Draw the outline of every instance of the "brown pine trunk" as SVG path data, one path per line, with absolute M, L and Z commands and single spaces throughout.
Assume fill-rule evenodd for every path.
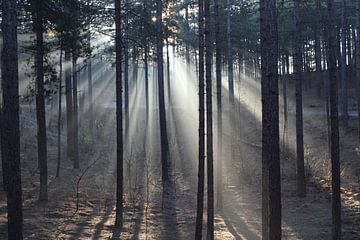
M 222 192 L 223 184 L 222 177 L 223 167 L 222 144 L 222 87 L 221 70 L 222 72 L 221 65 L 221 46 L 220 25 L 219 8 L 219 4 L 218 0 L 214 0 L 214 9 L 216 22 L 215 24 L 216 30 L 215 34 L 216 52 L 216 73 L 217 105 L 217 165 L 218 163 L 217 170 L 217 209 L 221 212 L 223 205 L 223 196 Z
M 36 105 L 37 127 L 38 158 L 40 174 L 40 187 L 39 200 L 46 202 L 48 199 L 48 193 L 47 184 L 48 180 L 47 171 L 47 147 L 46 126 L 45 103 L 45 99 L 44 94 L 45 90 L 44 85 L 44 69 L 43 65 L 44 59 L 44 48 L 43 31 L 44 33 L 43 24 L 43 4 L 42 0 L 33 3 L 34 11 L 33 15 L 34 19 L 34 28 L 36 35 L 36 53 L 35 57 L 36 75 Z
M 198 162 L 198 176 L 197 199 L 196 227 L 195 238 L 197 240 L 201 240 L 202 238 L 203 215 L 204 205 L 204 181 L 205 169 L 204 171 L 205 163 L 205 117 L 204 84 L 204 0 L 198 0 L 198 5 L 199 11 L 198 15 L 199 19 L 199 56 L 198 60 L 199 64 L 199 101 L 199 131 Z
M 339 138 L 339 131 L 338 108 L 338 90 L 336 72 L 336 51 L 335 53 L 336 45 L 336 34 L 334 31 L 335 27 L 334 6 L 334 0 L 327 0 L 328 12 L 328 22 L 327 26 L 328 36 L 328 50 L 329 76 L 330 82 L 329 86 L 330 108 L 330 131 L 331 129 L 330 142 L 331 155 L 332 173 L 332 239 L 337 240 L 341 239 L 341 209 L 340 186 L 340 161 Z
M 122 46 L 121 23 L 121 0 L 115 0 L 115 21 L 116 31 L 115 40 L 116 62 L 116 132 L 117 140 L 116 144 L 117 158 L 117 166 L 116 189 L 116 218 L 115 223 L 116 227 L 121 228 L 123 224 L 123 131 L 122 108 Z
M 205 29 L 205 62 L 206 70 L 205 74 L 206 84 L 206 130 L 207 136 L 206 140 L 207 156 L 207 198 L 207 239 L 212 240 L 214 239 L 214 187 L 213 164 L 213 136 L 212 103 L 212 31 L 211 33 L 212 25 L 212 19 L 210 9 L 210 0 L 205 0 L 204 3 Z
M 260 25 L 261 47 L 261 70 L 262 74 L 261 81 L 262 103 L 262 162 L 263 166 L 262 173 L 263 199 L 262 204 L 262 224 L 263 228 L 262 233 L 264 239 L 276 240 L 281 239 L 281 198 L 280 163 L 279 128 L 279 106 L 278 73 L 278 40 L 276 0 L 260 0 Z
M 169 179 L 168 165 L 169 165 L 168 161 L 169 155 L 169 148 L 167 134 L 166 111 L 165 107 L 164 86 L 164 81 L 163 58 L 163 23 L 162 19 L 163 5 L 162 0 L 157 0 L 156 3 L 157 11 L 156 9 L 157 23 L 157 59 L 158 81 L 158 91 L 159 109 L 160 131 L 161 151 L 162 173 L 162 182 L 164 187 L 166 183 Z M 162 189 L 165 190 L 165 188 Z
M 21 182 L 20 155 L 20 140 L 19 117 L 19 91 L 18 68 L 17 26 L 16 1 L 10 0 L 2 0 L 2 26 L 3 42 L 2 63 L 2 81 L 3 97 L 2 120 L 3 148 L 6 165 L 6 175 L 8 184 L 7 189 L 7 203 L 8 239 L 15 240 L 23 240 L 23 231 L 22 195 Z
M 78 78 L 77 73 L 78 75 L 77 62 L 77 57 L 76 53 L 73 52 L 72 62 L 73 78 L 73 123 L 73 144 L 74 142 L 73 148 L 74 152 L 73 153 L 73 162 L 75 170 L 80 168 L 79 163 L 78 141 L 78 92 L 77 88 L 78 82 Z
M 303 79 L 302 70 L 302 53 L 301 44 L 302 40 L 301 31 L 300 6 L 300 0 L 295 0 L 294 3 L 295 30 L 294 43 L 294 73 L 295 81 L 296 103 L 296 138 L 297 160 L 297 195 L 300 197 L 306 197 L 306 182 L 305 178 L 304 155 L 303 132 L 303 117 L 302 86 Z

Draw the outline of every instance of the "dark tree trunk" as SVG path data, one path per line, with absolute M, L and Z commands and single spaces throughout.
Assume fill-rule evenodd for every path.
M 199 131 L 198 162 L 198 177 L 197 200 L 196 228 L 195 239 L 197 240 L 201 240 L 202 238 L 203 215 L 204 205 L 204 181 L 205 169 L 204 171 L 205 163 L 205 105 L 204 94 L 205 90 L 204 73 L 204 0 L 198 0 L 198 6 L 199 10 L 198 14 L 199 28 L 199 55 L 198 59 L 199 65 L 199 124 Z
M 157 23 L 157 59 L 158 81 L 158 91 L 159 109 L 160 131 L 161 151 L 162 173 L 162 179 L 163 187 L 169 179 L 168 164 L 169 166 L 168 160 L 169 156 L 169 147 L 167 135 L 166 111 L 165 107 L 164 86 L 164 81 L 163 58 L 163 28 L 162 24 L 163 24 L 162 18 L 163 6 L 162 0 L 157 0 L 156 3 L 157 11 L 156 9 Z M 165 190 L 165 188 L 162 189 Z
M 167 88 L 168 96 L 168 100 L 170 103 L 171 93 L 171 87 L 170 70 L 170 64 L 169 47 L 169 42 L 170 41 L 166 40 L 166 44 L 167 60 Z
M 23 239 L 23 234 L 22 230 L 23 226 L 22 201 L 20 158 L 20 140 L 19 117 L 19 92 L 18 69 L 17 26 L 16 1 L 10 0 L 2 0 L 2 26 L 3 42 L 2 63 L 2 78 L 3 100 L 2 128 L 3 140 L 3 150 L 6 164 L 7 192 L 7 198 L 8 240 L 19 240 Z
M 356 25 L 358 36 L 357 34 L 356 43 L 356 74 L 357 94 L 357 103 L 358 121 L 358 137 L 360 142 L 360 34 L 359 36 L 360 30 L 360 0 L 357 0 L 357 12 Z
M 119 228 L 121 228 L 123 224 L 123 131 L 122 108 L 122 44 L 121 21 L 121 0 L 115 0 L 115 19 L 116 33 L 115 37 L 116 59 L 116 131 L 117 141 L 116 145 L 117 157 L 117 169 L 116 192 L 116 216 L 115 225 Z
M 39 164 L 40 176 L 40 187 L 39 200 L 46 202 L 48 199 L 48 195 L 47 184 L 48 180 L 47 171 L 47 147 L 46 124 L 45 106 L 44 87 L 44 45 L 43 34 L 44 30 L 43 25 L 43 0 L 38 0 L 40 1 L 33 2 L 34 12 L 34 28 L 36 35 L 36 53 L 35 57 L 36 75 L 36 105 L 37 127 L 38 160 Z
M 339 138 L 338 106 L 338 93 L 336 71 L 336 51 L 335 53 L 336 45 L 336 34 L 334 31 L 335 27 L 334 6 L 334 0 L 327 0 L 328 12 L 328 22 L 327 26 L 328 34 L 328 61 L 330 85 L 329 84 L 330 106 L 330 126 L 331 130 L 330 141 L 332 172 L 332 239 L 337 240 L 341 239 L 341 208 L 340 185 L 340 161 Z
M 71 54 L 69 49 L 65 49 L 65 61 L 66 65 L 65 70 L 65 83 L 66 105 L 66 111 L 67 133 L 67 154 L 68 158 L 72 160 L 73 158 L 74 152 L 74 148 L 73 127 L 73 101 L 71 75 Z
M 73 144 L 74 142 L 73 148 L 74 152 L 73 153 L 73 161 L 74 167 L 75 169 L 79 169 L 79 162 L 78 141 L 78 92 L 77 88 L 78 82 L 78 78 L 77 73 L 78 75 L 77 62 L 77 57 L 76 53 L 73 53 L 72 61 L 73 79 L 73 130 Z
M 92 59 L 91 54 L 87 61 L 88 79 L 88 91 L 89 115 L 89 128 L 91 140 L 92 143 L 94 139 L 93 131 L 94 127 L 94 122 L 93 103 L 93 91 L 92 84 L 93 86 L 92 77 Z M 91 48 L 91 34 L 89 30 L 89 44 Z
M 263 214 L 262 218 L 263 234 L 263 239 L 277 240 L 281 238 L 281 198 L 280 163 L 279 128 L 279 106 L 278 73 L 278 40 L 276 0 L 260 0 L 260 25 L 261 47 L 261 68 L 262 76 L 261 81 L 262 103 L 262 154 L 263 174 L 262 178 L 263 182 Z
M 146 107 L 146 118 L 148 121 L 149 115 L 149 71 L 148 54 L 148 47 L 146 43 L 144 50 L 144 55 L 145 79 L 145 89 Z
M 294 43 L 294 73 L 295 81 L 296 103 L 296 138 L 297 160 L 297 195 L 300 197 L 306 197 L 306 181 L 305 177 L 304 156 L 303 130 L 303 116 L 302 85 L 303 80 L 302 69 L 302 53 L 301 44 L 302 40 L 301 29 L 300 6 L 300 0 L 295 0 L 294 3 L 295 30 Z
M 124 128 L 125 136 L 125 149 L 127 145 L 128 143 L 129 145 L 129 138 L 128 134 L 129 126 L 129 53 L 128 46 L 129 46 L 127 38 L 127 33 L 129 30 L 129 26 L 128 17 L 126 13 L 125 20 L 125 24 L 123 44 L 124 46 L 123 50 L 124 58 L 124 108 L 125 113 L 124 111 L 125 130 Z M 125 5 L 128 6 L 128 0 L 125 0 Z
M 220 25 L 219 4 L 219 0 L 214 0 L 214 9 L 216 22 L 215 25 L 216 30 L 215 32 L 216 54 L 216 78 L 217 100 L 217 158 L 217 164 L 218 162 L 217 171 L 217 209 L 221 212 L 223 205 L 223 196 L 222 191 L 223 186 L 222 175 L 223 169 L 222 146 L 222 87 L 221 70 L 222 72 L 221 65 L 221 46 Z
M 210 0 L 205 0 L 204 3 L 205 29 L 205 59 L 206 71 L 205 75 L 206 81 L 206 132 L 207 136 L 206 140 L 207 158 L 207 223 L 207 239 L 212 240 L 214 239 L 214 187 L 213 164 L 213 131 L 212 108 L 212 56 L 213 58 L 212 49 L 212 18 L 210 8 Z
M 57 140 L 57 164 L 56 177 L 59 177 L 60 175 L 61 155 L 61 128 L 62 108 L 62 81 L 63 61 L 63 52 L 62 35 L 60 38 L 60 59 L 59 63 L 60 67 L 59 72 L 59 77 L 58 96 L 58 118 L 57 135 L 58 133 Z
M 342 51 L 341 56 L 341 112 L 342 118 L 344 122 L 344 126 L 347 127 L 348 123 L 348 88 L 347 69 L 347 65 L 346 61 L 347 55 L 347 50 L 346 43 L 347 45 L 346 37 L 347 25 L 346 27 L 347 22 L 346 15 L 346 0 L 342 0 L 342 21 L 341 26 L 342 24 L 341 35 L 341 47 Z
M 321 57 L 321 39 L 320 35 L 322 26 L 322 11 L 321 0 L 316 0 L 316 6 L 319 19 L 319 21 L 315 23 L 315 63 L 316 67 L 317 83 L 317 94 L 319 98 L 321 97 L 322 81 L 322 76 Z

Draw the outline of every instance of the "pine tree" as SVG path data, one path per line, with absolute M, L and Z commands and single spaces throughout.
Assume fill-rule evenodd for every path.
M 2 0 L 2 28 L 3 40 L 2 63 L 2 87 L 3 91 L 2 126 L 3 141 L 2 151 L 4 151 L 3 157 L 5 157 L 6 167 L 7 189 L 8 231 L 8 240 L 23 240 L 23 224 L 22 201 L 20 158 L 20 140 L 19 117 L 19 96 L 18 61 L 17 32 L 17 24 L 16 1 L 10 0 Z

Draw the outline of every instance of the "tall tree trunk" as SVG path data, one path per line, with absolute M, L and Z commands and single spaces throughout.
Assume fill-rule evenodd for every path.
M 334 31 L 335 26 L 334 7 L 334 0 L 327 0 L 328 12 L 328 22 L 327 26 L 328 34 L 328 51 L 329 75 L 330 83 L 329 87 L 330 99 L 330 121 L 331 133 L 330 137 L 331 147 L 332 182 L 332 239 L 337 240 L 341 239 L 341 208 L 340 185 L 340 161 L 339 138 L 338 104 L 338 93 L 336 71 L 336 51 L 335 53 L 336 45 L 336 35 Z
M 217 171 L 217 209 L 221 212 L 223 205 L 223 193 L 222 195 L 223 187 L 222 175 L 223 169 L 222 143 L 222 87 L 221 70 L 222 72 L 221 65 L 221 46 L 220 25 L 219 4 L 218 0 L 214 1 L 215 22 L 215 26 L 216 30 L 215 32 L 216 54 L 216 78 L 217 100 L 217 164 L 218 162 Z
M 167 59 L 167 84 L 168 100 L 170 104 L 171 92 L 171 87 L 170 70 L 170 64 L 169 47 L 169 42 L 167 38 L 166 40 L 166 49 L 167 57 L 166 55 Z
M 341 35 L 341 47 L 342 51 L 341 56 L 341 82 L 342 80 L 341 87 L 341 112 L 342 118 L 344 122 L 344 126 L 347 127 L 348 125 L 348 88 L 347 69 L 347 65 L 346 60 L 347 56 L 346 37 L 347 25 L 346 27 L 347 22 L 346 15 L 346 0 L 342 0 L 342 21 L 341 26 L 342 24 Z
M 212 108 L 212 56 L 213 58 L 212 49 L 212 19 L 210 9 L 210 0 L 205 0 L 204 3 L 205 29 L 205 59 L 206 71 L 205 75 L 206 81 L 206 130 L 207 136 L 206 140 L 207 158 L 207 223 L 207 239 L 212 240 L 214 239 L 214 187 L 213 164 L 213 131 Z
M 196 229 L 195 240 L 202 240 L 203 213 L 204 207 L 204 192 L 205 158 L 205 102 L 204 95 L 205 91 L 204 66 L 204 0 L 198 0 L 198 5 L 199 13 L 198 11 L 199 33 L 199 55 L 198 59 L 199 65 L 199 73 L 198 77 L 199 83 L 199 132 L 198 161 L 198 176 L 197 199 Z
M 358 137 L 360 142 L 360 0 L 357 0 L 357 11 L 356 26 L 357 30 L 356 47 L 356 75 L 357 93 L 357 101 L 358 121 Z
M 3 148 L 6 165 L 7 191 L 7 198 L 8 240 L 19 240 L 23 239 L 23 230 L 22 197 L 21 180 L 20 157 L 20 140 L 19 117 L 19 91 L 18 68 L 17 26 L 16 1 L 10 0 L 2 0 L 2 26 L 3 42 L 2 63 L 2 78 L 3 100 L 2 128 L 3 140 Z
M 123 131 L 122 108 L 122 46 L 121 19 L 121 0 L 115 0 L 115 21 L 116 33 L 115 37 L 116 59 L 116 134 L 117 140 L 116 144 L 117 158 L 117 169 L 116 192 L 116 216 L 115 225 L 119 228 L 121 228 L 123 224 Z
M 44 45 L 43 34 L 44 30 L 43 25 L 43 0 L 38 0 L 40 1 L 33 2 L 34 6 L 34 29 L 36 33 L 36 54 L 35 58 L 36 74 L 36 105 L 37 127 L 38 158 L 40 174 L 40 187 L 39 200 L 46 202 L 48 199 L 48 195 L 47 184 L 48 180 L 47 171 L 47 148 L 46 125 L 45 106 L 44 91 L 45 93 L 44 84 L 44 69 L 43 65 L 44 61 Z
M 166 111 L 165 107 L 164 86 L 164 81 L 163 58 L 163 28 L 162 24 L 163 24 L 162 18 L 163 6 L 162 0 L 157 0 L 156 3 L 157 11 L 156 9 L 157 29 L 157 59 L 158 81 L 158 87 L 159 109 L 160 130 L 161 152 L 162 172 L 162 176 L 163 190 L 165 190 L 164 186 L 169 179 L 168 165 L 169 165 L 168 161 L 169 149 L 167 134 Z
M 129 15 L 125 14 L 124 37 L 123 42 L 124 46 L 123 50 L 124 54 L 124 101 L 125 107 L 124 105 L 125 115 L 125 120 L 125 149 L 129 143 L 129 138 L 128 134 L 129 130 L 129 52 L 128 48 L 129 46 L 127 36 L 128 38 L 129 24 L 128 16 Z M 129 0 L 125 0 L 125 6 L 128 7 L 129 5 Z
M 317 85 L 317 94 L 320 99 L 321 96 L 322 82 L 322 76 L 321 57 L 321 39 L 320 35 L 322 27 L 322 11 L 321 0 L 316 0 L 316 6 L 319 19 L 319 21 L 315 23 L 315 63 L 316 67 Z
M 66 105 L 66 111 L 67 133 L 67 154 L 68 158 L 72 160 L 73 159 L 74 151 L 73 127 L 73 100 L 72 89 L 71 68 L 71 56 L 70 49 L 66 49 L 65 52 L 65 83 Z
M 93 103 L 93 91 L 92 84 L 93 86 L 92 77 L 92 60 L 91 51 L 88 59 L 87 60 L 88 79 L 88 94 L 89 112 L 89 129 L 90 133 L 91 141 L 93 144 L 94 137 L 93 133 L 94 127 L 94 122 Z M 89 47 L 91 50 L 91 32 L 89 28 L 89 35 L 88 39 L 89 43 Z
M 276 0 L 260 0 L 260 25 L 261 47 L 261 70 L 262 74 L 261 81 L 262 103 L 262 154 L 263 174 L 262 178 L 263 190 L 262 213 L 263 239 L 277 240 L 281 238 L 281 198 L 280 163 L 279 128 L 279 106 L 278 73 L 278 36 L 277 23 Z
M 79 169 L 79 162 L 78 141 L 78 92 L 77 88 L 78 82 L 77 56 L 75 52 L 74 54 L 75 50 L 73 53 L 72 60 L 73 80 L 73 131 L 73 139 L 74 143 L 73 150 L 74 150 L 73 155 L 73 161 L 74 167 L 75 169 Z
M 61 129 L 62 109 L 62 81 L 63 61 L 63 45 L 62 40 L 63 42 L 62 36 L 60 36 L 60 59 L 59 63 L 60 67 L 59 72 L 59 77 L 58 96 L 58 118 L 57 135 L 58 133 L 57 140 L 57 164 L 56 177 L 59 177 L 60 175 L 61 155 Z
M 146 107 L 146 118 L 148 121 L 149 115 L 149 71 L 148 54 L 148 47 L 146 43 L 144 50 L 144 55 L 145 79 L 145 89 Z
M 302 86 L 303 79 L 302 70 L 302 48 L 301 50 L 302 42 L 301 28 L 300 9 L 300 0 L 294 0 L 294 7 L 295 26 L 294 45 L 295 46 L 294 53 L 294 69 L 296 100 L 296 138 L 297 160 L 297 195 L 300 197 L 306 197 L 306 181 L 305 177 L 304 156 L 303 130 L 303 117 Z

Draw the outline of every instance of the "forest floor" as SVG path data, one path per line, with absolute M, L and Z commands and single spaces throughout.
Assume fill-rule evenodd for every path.
M 22 112 L 22 174 L 24 209 L 24 235 L 26 240 L 69 239 L 153 239 L 160 240 L 193 239 L 195 228 L 197 173 L 197 106 L 192 102 L 196 96 L 195 82 L 189 80 L 185 83 L 174 80 L 171 100 L 171 107 L 167 107 L 171 166 L 171 180 L 164 193 L 162 189 L 160 169 L 156 93 L 150 100 L 151 111 L 147 121 L 144 106 L 144 83 L 134 83 L 130 97 L 130 121 L 127 134 L 127 144 L 125 154 L 125 193 L 124 224 L 121 232 L 114 228 L 115 210 L 115 176 L 116 172 L 115 137 L 115 121 L 112 84 L 106 84 L 97 100 L 96 117 L 93 143 L 89 141 L 90 136 L 86 132 L 88 119 L 81 116 L 80 156 L 81 170 L 74 170 L 71 161 L 66 159 L 66 154 L 63 150 L 60 177 L 55 178 L 57 155 L 55 122 L 50 124 L 48 133 L 49 155 L 49 203 L 41 203 L 37 202 L 39 183 L 37 165 L 35 133 L 35 112 L 29 108 L 24 108 Z M 327 150 L 326 127 L 323 114 L 310 114 L 315 109 L 320 113 L 324 107 L 311 91 L 305 91 L 304 114 L 305 143 L 307 174 L 307 198 L 298 198 L 296 194 L 294 147 L 294 130 L 293 101 L 289 102 L 289 119 L 286 148 L 282 155 L 282 175 L 283 239 L 331 239 L 331 195 L 329 171 L 330 167 Z M 246 99 L 252 99 L 258 95 L 256 88 L 245 82 L 241 93 L 242 97 L 239 124 L 236 131 L 241 134 L 237 140 L 241 143 L 225 166 L 223 197 L 223 209 L 215 214 L 215 238 L 221 240 L 240 239 L 261 239 L 261 127 L 258 114 L 261 98 L 257 98 L 255 105 L 246 105 Z M 358 143 L 355 125 L 355 119 L 351 119 L 349 127 L 341 130 L 343 225 L 343 239 L 360 239 L 360 209 L 359 180 L 360 160 L 356 150 Z M 0 239 L 6 239 L 6 193 L 0 191 Z M 224 129 L 224 159 L 228 159 L 232 140 L 231 131 L 227 125 Z M 225 99 L 224 126 L 229 120 Z M 154 81 L 150 84 L 150 91 L 155 93 L 156 85 Z M 204 236 L 206 236 L 206 214 L 204 214 Z M 193 86 L 192 90 L 182 91 L 185 86 Z M 65 147 L 65 135 L 61 136 Z M 77 192 L 79 197 L 77 211 Z M 289 99 L 293 98 L 290 90 Z

